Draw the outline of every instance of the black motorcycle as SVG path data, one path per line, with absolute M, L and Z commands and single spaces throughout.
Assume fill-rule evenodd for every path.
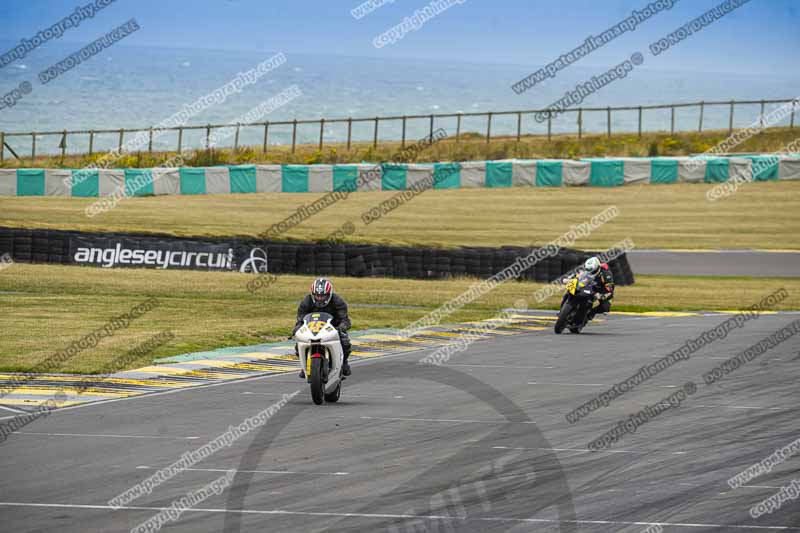
M 561 334 L 565 328 L 569 328 L 570 332 L 577 334 L 588 324 L 588 315 L 599 296 L 599 286 L 595 281 L 594 277 L 585 272 L 580 272 L 566 282 L 566 293 L 561 305 L 558 317 L 555 323 L 554 330 L 556 334 Z

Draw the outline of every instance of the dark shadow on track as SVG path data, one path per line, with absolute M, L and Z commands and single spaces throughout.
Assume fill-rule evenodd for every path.
M 443 527 L 445 531 L 509 531 L 530 530 L 531 524 L 520 524 L 519 520 L 535 517 L 538 512 L 554 507 L 557 512 L 559 532 L 571 533 L 577 532 L 575 509 L 567 479 L 556 454 L 543 434 L 522 409 L 496 389 L 472 376 L 448 367 L 425 365 L 399 361 L 385 361 L 380 364 L 359 366 L 358 383 L 401 378 L 431 382 L 462 391 L 492 408 L 508 421 L 479 442 L 455 443 L 443 440 L 442 447 L 458 448 L 455 453 L 409 481 L 379 496 L 355 511 L 348 509 L 310 509 L 308 511 L 354 513 L 362 516 L 354 517 L 331 516 L 323 531 L 347 532 L 387 530 L 392 532 L 424 527 L 425 522 L 433 528 Z M 337 409 L 336 404 L 317 408 L 309 400 L 305 405 L 294 402 L 287 405 L 259 431 L 241 458 L 226 504 L 228 510 L 243 510 L 254 474 L 242 471 L 257 470 L 270 445 L 291 422 L 308 409 Z M 501 455 L 493 446 L 541 449 L 532 459 L 522 459 L 519 452 Z M 236 533 L 241 532 L 241 513 L 226 513 L 223 532 Z M 408 519 L 386 511 L 390 506 L 395 510 L 401 501 L 401 515 L 413 515 Z M 512 520 L 508 522 L 484 521 L 479 518 L 500 516 Z M 445 517 L 435 520 L 416 518 L 431 515 Z M 399 446 L 414 447 L 414 442 L 407 441 Z M 392 516 L 363 516 L 383 513 Z

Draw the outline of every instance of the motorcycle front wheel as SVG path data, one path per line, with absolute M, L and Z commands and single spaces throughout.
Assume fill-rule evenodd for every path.
M 566 327 L 567 321 L 572 310 L 572 306 L 570 302 L 566 301 L 561 308 L 557 319 L 555 323 L 554 330 L 556 334 L 561 334 L 565 327 Z
M 312 400 L 317 405 L 323 404 L 324 400 L 324 384 L 322 380 L 322 366 L 323 358 L 319 357 L 314 357 L 311 362 L 311 370 L 309 378 Z

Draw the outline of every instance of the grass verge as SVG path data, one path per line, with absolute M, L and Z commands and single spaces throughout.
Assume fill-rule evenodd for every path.
M 156 358 L 209 349 L 285 340 L 293 323 L 297 303 L 307 290 L 308 277 L 282 275 L 273 285 L 253 295 L 245 289 L 250 274 L 137 270 L 109 270 L 97 268 L 15 264 L 0 273 L 0 332 L 4 341 L 0 347 L 0 371 L 24 371 L 79 338 L 104 325 L 106 321 L 150 297 L 157 297 L 162 304 L 94 348 L 81 352 L 62 366 L 62 373 L 92 373 L 161 331 L 173 331 L 175 339 L 154 352 L 130 363 L 127 368 L 143 367 Z M 623 311 L 680 310 L 724 310 L 742 308 L 783 286 L 791 295 L 775 309 L 800 310 L 800 279 L 704 278 L 655 276 L 639 276 L 635 286 L 619 288 L 613 309 Z M 417 280 L 337 278 L 333 280 L 337 291 L 348 300 L 355 329 L 404 327 L 465 290 L 476 280 L 421 281 Z M 508 282 L 453 315 L 449 322 L 487 319 L 522 296 L 533 302 L 533 293 L 542 285 L 528 282 Z M 561 296 L 555 296 L 536 308 L 556 308 Z
M 616 205 L 621 215 L 576 243 L 576 248 L 591 249 L 606 248 L 622 239 L 631 238 L 638 248 L 710 249 L 721 248 L 800 249 L 800 182 L 757 182 L 741 187 L 735 195 L 711 203 L 705 196 L 710 184 L 641 185 L 612 188 L 539 188 L 428 190 L 373 223 L 365 225 L 360 216 L 397 192 L 357 192 L 306 220 L 280 237 L 289 240 L 321 240 L 350 220 L 356 229 L 345 241 L 449 247 L 460 246 L 543 245 L 604 210 L 607 206 Z M 141 197 L 126 199 L 111 211 L 88 219 L 83 211 L 94 199 L 49 197 L 17 197 L 0 199 L 0 226 L 99 231 L 124 231 L 201 236 L 241 235 L 254 237 L 322 195 L 314 194 L 271 193 L 226 195 Z

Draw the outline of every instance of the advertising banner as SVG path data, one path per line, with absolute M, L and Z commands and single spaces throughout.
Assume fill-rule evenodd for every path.
M 163 269 L 254 272 L 268 272 L 267 254 L 264 249 L 245 245 L 237 241 L 223 242 L 214 242 L 197 240 L 140 236 L 118 236 L 114 234 L 72 234 L 69 239 L 69 263 L 80 265 L 98 266 L 106 268 L 122 268 L 129 267 Z

